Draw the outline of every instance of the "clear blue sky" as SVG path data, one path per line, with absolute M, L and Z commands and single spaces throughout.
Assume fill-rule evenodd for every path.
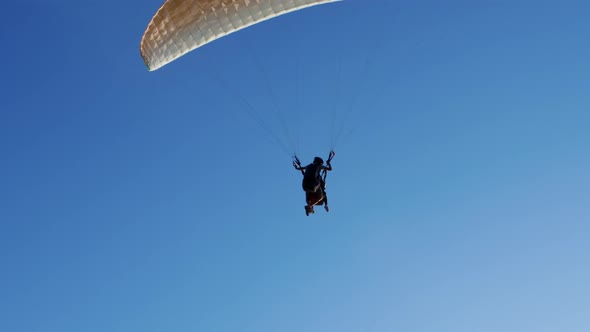
M 278 332 L 427 331 L 445 332 L 550 331 L 584 332 L 590 330 L 590 43 L 590 4 L 586 1 L 348 1 L 311 8 L 268 21 L 212 43 L 155 72 L 147 72 L 139 53 L 139 39 L 162 0 L 46 1 L 6 2 L 0 28 L 2 69 L 0 81 L 0 330 L 13 332 L 226 331 Z M 243 97 L 278 135 L 286 132 L 276 119 L 283 117 L 299 143 L 298 153 L 304 162 L 329 152 L 332 122 L 350 134 L 338 142 L 328 185 L 332 210 L 305 217 L 301 175 L 293 170 L 290 159 L 246 110 Z

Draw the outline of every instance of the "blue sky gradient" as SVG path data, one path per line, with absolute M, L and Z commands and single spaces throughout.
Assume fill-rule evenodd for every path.
M 581 1 L 346 1 L 302 10 L 260 24 L 218 40 L 154 72 L 148 72 L 139 54 L 139 39 L 162 0 L 97 2 L 33 1 L 6 4 L 0 31 L 2 68 L 0 97 L 0 330 L 16 332 L 169 331 L 341 331 L 515 331 L 589 331 L 590 318 L 590 175 L 590 43 L 589 3 Z M 326 156 L 340 129 L 344 134 L 335 143 L 334 171 L 327 177 L 331 211 L 305 217 L 301 175 L 292 168 L 289 154 L 294 147 L 304 163 L 317 155 Z M 287 148 L 285 152 L 255 118 L 259 116 Z

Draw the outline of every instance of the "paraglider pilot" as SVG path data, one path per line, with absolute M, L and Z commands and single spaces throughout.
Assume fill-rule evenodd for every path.
M 295 169 L 301 171 L 303 175 L 302 186 L 303 189 L 306 193 L 306 201 L 307 205 L 305 206 L 306 216 L 314 212 L 313 206 L 318 205 L 324 205 L 324 210 L 329 211 L 327 196 L 325 190 L 326 186 L 325 179 L 327 175 L 327 171 L 332 171 L 331 161 L 335 154 L 334 151 L 331 151 L 325 165 L 323 159 L 319 157 L 315 157 L 312 163 L 306 166 L 302 166 L 298 158 L 294 157 L 293 165 Z

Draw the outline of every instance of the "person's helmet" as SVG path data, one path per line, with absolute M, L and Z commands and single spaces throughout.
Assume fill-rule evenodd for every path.
M 319 157 L 315 157 L 313 161 L 314 164 L 317 164 L 322 165 L 324 163 L 323 159 Z

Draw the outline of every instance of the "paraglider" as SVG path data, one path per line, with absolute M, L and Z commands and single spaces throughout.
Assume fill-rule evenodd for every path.
M 140 52 L 144 62 L 150 71 L 154 71 L 199 47 L 225 36 L 250 26 L 278 16 L 309 7 L 341 0 L 166 0 L 149 23 L 142 37 L 140 45 Z
M 314 6 L 343 0 L 166 0 L 153 17 L 143 34 L 140 44 L 140 54 L 149 71 L 154 71 L 172 62 L 197 48 L 240 30 L 264 21 L 295 11 Z M 303 188 L 306 193 L 306 215 L 313 214 L 315 205 L 323 205 L 326 211 L 329 211 L 327 196 L 325 190 L 325 180 L 327 171 L 332 171 L 331 161 L 335 153 L 331 151 L 325 167 L 322 159 L 318 157 L 309 165 L 302 167 L 298 159 L 294 156 L 294 166 L 304 174 Z M 279 139 L 262 122 L 261 126 L 268 131 L 278 144 L 282 146 Z M 260 117 L 255 118 L 261 123 Z
M 293 165 L 295 169 L 301 171 L 303 175 L 302 187 L 306 194 L 306 200 L 305 211 L 307 215 L 315 213 L 314 206 L 323 205 L 326 212 L 329 212 L 328 200 L 326 192 L 326 182 L 325 182 L 328 171 L 332 171 L 331 160 L 335 156 L 335 152 L 331 151 L 324 167 L 324 160 L 319 157 L 315 157 L 312 163 L 306 166 L 301 166 L 301 161 L 296 157 L 294 157 Z

